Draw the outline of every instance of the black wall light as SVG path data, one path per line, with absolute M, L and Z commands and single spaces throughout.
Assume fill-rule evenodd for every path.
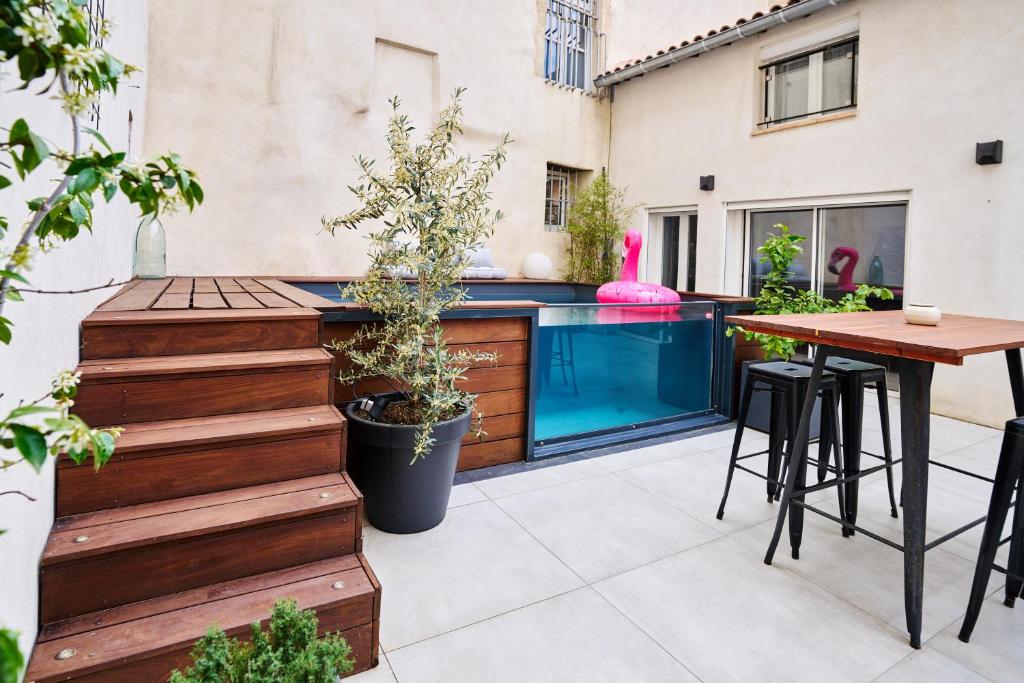
M 989 142 L 980 142 L 976 144 L 976 164 L 983 165 L 998 164 L 1002 163 L 1003 142 L 1001 139 Z
M 705 191 L 710 191 L 714 190 L 715 184 L 715 175 L 708 175 L 706 176 L 700 176 L 699 185 L 700 190 Z

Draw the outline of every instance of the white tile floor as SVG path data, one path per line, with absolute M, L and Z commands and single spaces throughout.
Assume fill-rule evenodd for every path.
M 980 529 L 927 554 L 923 649 L 910 649 L 903 626 L 902 557 L 893 550 L 861 535 L 844 540 L 834 524 L 809 513 L 799 562 L 790 559 L 785 536 L 773 567 L 761 562 L 778 508 L 766 502 L 763 481 L 737 472 L 724 520 L 715 519 L 729 455 L 732 430 L 458 486 L 454 490 L 447 519 L 435 530 L 412 536 L 391 535 L 366 527 L 364 549 L 384 587 L 380 667 L 351 679 L 356 683 L 394 682 L 621 681 L 1022 681 L 1024 675 L 1024 604 L 1011 611 L 1001 604 L 1002 584 L 996 577 L 970 645 L 956 639 L 968 593 Z M 988 492 L 985 484 L 933 467 L 930 476 L 929 539 L 984 514 Z M 993 472 L 1001 435 L 997 431 L 935 416 L 932 423 L 932 457 L 987 475 Z M 879 477 L 862 485 L 859 524 L 898 540 L 901 521 L 890 518 L 884 479 Z M 870 416 L 865 427 L 866 448 L 880 451 L 880 435 Z M 744 446 L 751 452 L 766 447 L 765 435 L 750 431 Z M 898 402 L 891 401 L 895 445 L 899 446 Z M 834 508 L 834 489 L 816 494 L 821 505 Z

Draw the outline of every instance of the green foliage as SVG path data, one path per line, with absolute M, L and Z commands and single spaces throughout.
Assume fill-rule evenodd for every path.
M 855 292 L 848 293 L 836 301 L 828 299 L 814 291 L 798 290 L 789 283 L 793 275 L 789 269 L 793 262 L 803 251 L 801 244 L 807 238 L 791 233 L 789 227 L 781 223 L 772 226 L 779 234 L 769 233 L 768 239 L 757 250 L 760 255 L 759 263 L 770 263 L 771 269 L 766 277 L 761 291 L 755 299 L 755 313 L 761 315 L 829 313 L 864 311 L 871 310 L 867 303 L 868 298 L 873 296 L 883 300 L 891 300 L 894 294 L 888 289 L 860 283 Z M 787 360 L 793 357 L 799 342 L 791 339 L 760 333 L 746 332 L 740 325 L 727 329 L 726 334 L 730 337 L 736 330 L 744 333 L 746 339 L 758 342 L 767 358 L 777 357 Z
M 338 228 L 355 229 L 365 221 L 381 219 L 370 236 L 371 264 L 365 279 L 351 284 L 343 294 L 381 317 L 381 322 L 363 328 L 347 342 L 334 342 L 334 348 L 349 355 L 354 367 L 340 379 L 347 383 L 371 377 L 384 377 L 405 393 L 420 422 L 413 462 L 430 451 L 433 425 L 474 408 L 476 397 L 455 387 L 471 363 L 495 359 L 493 354 L 448 350 L 439 322 L 441 313 L 459 306 L 467 294 L 458 286 L 468 250 L 480 246 L 491 234 L 502 213 L 489 210 L 488 184 L 505 160 L 508 136 L 476 162 L 455 152 L 454 136 L 461 133 L 463 89 L 456 89 L 449 105 L 440 113 L 439 123 L 419 145 L 410 139 L 413 129 L 397 98 L 391 100 L 393 111 L 387 136 L 391 169 L 380 173 L 372 160 L 356 157 L 362 171 L 361 184 L 349 188 L 361 206 L 343 217 L 323 220 L 325 228 L 333 235 Z M 398 277 L 401 272 L 414 273 L 417 281 L 409 286 Z
M 211 627 L 205 636 L 197 642 L 192 652 L 193 665 L 183 672 L 175 670 L 170 677 L 170 683 L 335 683 L 338 675 L 351 671 L 353 666 L 350 645 L 338 634 L 329 634 L 322 638 L 317 637 L 318 621 L 314 610 L 299 610 L 295 600 L 280 600 L 275 603 L 271 614 L 269 632 L 265 632 L 258 622 L 252 624 L 251 641 L 242 641 L 229 637 L 218 626 Z
M 15 632 L 5 629 L 0 629 L 0 683 L 18 683 L 21 670 L 24 666 L 24 658 L 18 647 L 18 638 Z
M 564 275 L 568 281 L 600 285 L 613 280 L 618 276 L 620 261 L 615 249 L 625 234 L 633 207 L 625 204 L 625 192 L 617 188 L 611 183 L 606 171 L 602 171 L 590 184 L 578 191 L 568 212 L 566 230 L 568 240 L 566 246 Z

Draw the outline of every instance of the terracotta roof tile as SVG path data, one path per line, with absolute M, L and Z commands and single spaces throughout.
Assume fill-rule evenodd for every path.
M 677 45 L 670 45 L 644 57 L 628 59 L 618 63 L 601 74 L 603 76 L 612 74 L 628 67 L 637 65 L 668 53 L 686 47 L 722 32 L 727 31 L 785 8 L 799 3 L 804 0 L 786 0 L 788 2 L 772 4 L 766 12 L 759 11 L 755 12 L 748 18 L 739 17 L 730 25 L 724 25 L 717 29 L 707 30 L 706 35 L 700 34 L 695 35 L 691 40 L 683 40 Z

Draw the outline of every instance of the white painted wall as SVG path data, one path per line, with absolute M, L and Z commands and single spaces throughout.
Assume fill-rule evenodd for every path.
M 60 370 L 78 365 L 79 321 L 114 290 L 67 296 L 26 295 L 24 303 L 9 302 L 3 313 L 14 322 L 14 339 L 9 347 L 0 346 L 0 411 L 5 413 L 21 399 L 34 399 L 48 392 L 50 379 Z M 0 496 L 0 527 L 8 531 L 0 537 L 0 582 L 3 588 L 0 603 L 0 625 L 21 632 L 21 650 L 27 654 L 35 638 L 37 626 L 37 583 L 38 561 L 53 520 L 54 500 L 53 461 L 38 475 L 24 463 L 0 473 L 0 491 L 18 489 L 38 499 L 34 503 L 14 495 Z M 131 277 L 131 243 L 137 218 L 127 202 L 119 199 L 109 206 L 100 204 L 95 211 L 95 230 L 39 258 L 30 279 L 34 287 L 45 289 L 76 289 L 102 284 L 113 278 L 120 281 Z M 99 129 L 112 144 L 137 156 L 143 131 L 146 73 L 139 73 L 113 98 L 106 98 L 101 105 Z M 5 70 L 0 96 L 0 126 L 6 127 L 22 116 L 38 131 L 67 148 L 71 137 L 57 103 L 47 97 L 9 91 L 17 84 L 16 74 Z M 146 2 L 138 0 L 106 0 L 106 16 L 118 24 L 106 48 L 126 61 L 146 69 Z M 23 201 L 52 191 L 51 179 L 60 176 L 60 170 L 50 162 L 36 170 L 25 185 L 0 191 L 0 212 L 10 218 L 11 229 L 3 245 L 14 244 L 20 235 L 19 227 L 28 214 Z M 130 111 L 134 120 L 130 140 L 127 122 Z
M 455 86 L 465 86 L 465 148 L 479 155 L 509 131 L 514 139 L 507 163 L 492 185 L 495 206 L 508 216 L 491 242 L 497 265 L 518 274 L 524 255 L 535 250 L 559 254 L 563 237 L 542 229 L 546 162 L 599 171 L 607 159 L 607 102 L 591 95 L 550 85 L 542 77 L 544 3 L 538 0 L 498 3 L 446 0 L 427 3 L 348 0 L 256 0 L 243 11 L 232 1 L 183 0 L 151 3 L 149 102 L 169 104 L 152 110 L 147 125 L 146 150 L 154 153 L 173 143 L 200 172 L 208 199 L 200 212 L 167 220 L 169 271 L 180 274 L 297 274 L 334 275 L 364 272 L 368 262 L 363 231 L 334 238 L 320 232 L 320 216 L 341 214 L 355 206 L 346 186 L 357 181 L 358 169 L 351 158 L 360 153 L 384 162 L 384 132 L 389 113 L 387 99 L 398 93 L 419 130 L 427 129 Z
M 652 206 L 696 206 L 699 212 L 697 290 L 740 294 L 740 250 L 726 248 L 738 234 L 726 220 L 729 203 L 899 191 L 909 193 L 906 299 L 935 303 L 945 311 L 1024 319 L 1021 218 L 1024 213 L 1024 90 L 1018 86 L 1024 63 L 1024 4 L 1016 0 L 988 0 L 973 3 L 867 0 L 856 0 L 617 86 L 612 106 L 611 171 L 613 182 L 630 187 L 629 200 Z M 757 66 L 759 48 L 853 14 L 860 14 L 859 92 L 856 117 L 753 136 L 759 89 Z M 997 426 L 1012 413 L 1005 364 L 1001 353 L 968 359 L 963 369 L 940 367 L 936 372 L 932 407 L 939 412 Z M 979 167 L 974 161 L 975 142 L 1004 139 L 1003 164 Z M 711 193 L 698 190 L 698 175 L 715 174 L 717 188 Z M 636 225 L 646 225 L 645 210 L 637 211 Z

